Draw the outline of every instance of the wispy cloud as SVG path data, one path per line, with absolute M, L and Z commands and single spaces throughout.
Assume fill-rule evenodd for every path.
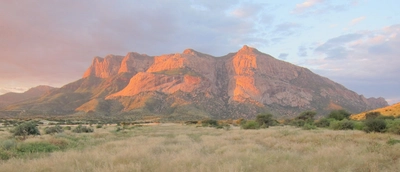
M 276 25 L 274 30 L 273 31 L 274 33 L 279 34 L 285 35 L 288 36 L 294 34 L 296 29 L 301 27 L 301 25 L 297 23 L 289 22 L 286 22 Z
M 290 55 L 288 53 L 280 53 L 278 57 L 280 59 L 286 60 L 285 59 Z
M 298 50 L 298 54 L 297 52 L 298 56 L 302 57 L 306 57 L 308 55 L 307 50 L 307 48 L 303 45 L 299 47 Z
M 360 92 L 368 96 L 373 92 L 382 96 L 396 100 L 400 99 L 400 95 L 392 94 L 397 92 L 400 87 L 400 80 L 398 80 L 398 73 L 400 73 L 400 50 L 397 48 L 400 47 L 400 33 L 400 24 L 398 24 L 383 28 L 384 29 L 366 31 L 342 35 L 328 40 L 314 49 L 314 54 L 320 57 L 306 62 L 311 68 L 319 73 L 343 84 L 352 89 L 365 90 Z M 376 91 L 377 87 L 383 88 Z M 380 90 L 380 93 L 376 92 Z
M 351 20 L 350 25 L 355 25 L 360 22 L 364 20 L 366 17 L 364 16 L 362 16 Z
M 318 4 L 323 2 L 323 0 L 306 0 L 302 3 L 298 4 L 296 4 L 296 6 L 293 11 L 295 13 L 301 13 L 310 8 Z

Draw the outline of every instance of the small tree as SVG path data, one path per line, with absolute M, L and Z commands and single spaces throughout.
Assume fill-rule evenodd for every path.
M 387 127 L 385 121 L 381 119 L 369 119 L 364 122 L 365 126 L 363 130 L 368 133 L 371 132 L 385 132 Z
M 271 114 L 260 114 L 256 116 L 256 121 L 262 129 L 263 128 L 269 128 L 267 127 L 271 126 L 275 125 L 275 120 L 273 119 L 273 115 Z
M 380 115 L 381 117 L 381 113 L 379 112 L 369 112 L 365 114 L 365 116 L 366 120 L 373 119 L 375 119 L 379 117 Z
M 57 126 L 49 127 L 45 128 L 45 134 L 48 134 L 61 133 L 64 131 L 62 127 L 59 125 L 55 125 Z
M 95 131 L 93 129 L 85 126 L 80 125 L 78 126 L 74 129 L 73 128 L 72 132 L 79 133 L 89 133 Z
M 260 127 L 258 123 L 258 122 L 252 120 L 248 120 L 250 121 L 247 121 L 242 124 L 241 123 L 241 128 L 244 129 L 259 129 Z
M 318 127 L 320 127 L 325 128 L 330 126 L 330 122 L 332 122 L 330 120 L 326 118 L 323 118 L 319 120 L 314 124 Z
M 333 118 L 331 119 L 339 120 L 339 121 L 344 119 L 348 119 L 349 118 L 351 114 L 348 112 L 344 110 L 333 110 L 333 112 L 332 110 L 328 116 L 328 118 Z
M 306 124 L 313 124 L 314 122 L 314 117 L 316 114 L 316 112 L 312 111 L 306 111 L 304 112 L 303 112 L 292 121 L 291 124 L 295 126 L 302 127 Z
M 12 131 L 14 136 L 23 136 L 23 140 L 24 139 L 29 135 L 40 135 L 40 132 L 38 128 L 37 127 L 36 123 L 29 121 L 30 122 L 26 122 L 22 123 L 14 128 Z

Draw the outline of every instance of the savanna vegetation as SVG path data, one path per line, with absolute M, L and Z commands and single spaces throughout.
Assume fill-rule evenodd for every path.
M 400 119 L 387 117 L 374 113 L 367 115 L 365 120 L 360 121 L 349 120 L 350 114 L 343 110 L 336 110 L 322 118 L 316 119 L 317 114 L 312 111 L 306 111 L 291 119 L 277 120 L 271 113 L 264 113 L 257 115 L 254 119 L 220 120 L 207 119 L 199 121 L 188 121 L 180 123 L 156 123 L 150 125 L 146 122 L 118 121 L 57 121 L 35 120 L 24 121 L 20 120 L 2 120 L 0 127 L 0 171 L 400 171 Z

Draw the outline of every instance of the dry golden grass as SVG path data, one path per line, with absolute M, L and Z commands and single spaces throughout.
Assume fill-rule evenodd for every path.
M 64 152 L 54 152 L 42 157 L 31 159 L 12 159 L 0 162 L 0 171 L 94 171 L 98 172 L 119 171 L 231 171 L 327 171 L 400 171 L 400 144 L 390 145 L 385 143 L 390 139 L 400 139 L 400 136 L 394 135 L 373 133 L 369 134 L 359 131 L 336 131 L 321 129 L 308 131 L 291 127 L 275 127 L 259 130 L 244 130 L 234 127 L 230 130 L 219 130 L 212 128 L 196 128 L 195 126 L 163 125 L 155 126 L 146 126 L 115 133 L 111 132 L 115 127 L 95 130 L 95 133 L 87 134 L 92 139 L 103 139 L 103 141 L 81 149 L 71 149 Z M 45 139 L 52 139 L 52 136 L 39 136 Z
M 396 104 L 381 108 L 368 111 L 360 113 L 361 114 L 356 114 L 351 116 L 351 119 L 357 120 L 361 120 L 365 119 L 365 114 L 369 112 L 379 112 L 383 115 L 386 116 L 390 116 L 399 117 L 400 115 L 400 103 L 398 103 Z

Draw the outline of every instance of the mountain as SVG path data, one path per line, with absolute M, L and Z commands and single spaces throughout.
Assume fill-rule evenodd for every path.
M 44 94 L 48 92 L 53 89 L 54 89 L 53 87 L 41 85 L 30 89 L 22 93 L 17 93 L 11 92 L 0 95 L 0 107 L 2 107 L 18 102 L 30 99 L 39 97 Z
M 54 90 L 42 97 L 6 107 L 3 111 L 10 112 L 23 111 L 25 115 L 72 115 L 86 117 L 109 117 L 134 119 L 148 117 L 155 117 L 167 120 L 185 120 L 211 118 L 221 119 L 236 118 L 252 118 L 257 114 L 263 112 L 270 112 L 279 117 L 291 117 L 305 110 L 315 110 L 322 115 L 333 109 L 345 109 L 351 112 L 356 113 L 389 105 L 383 98 L 366 98 L 328 79 L 313 73 L 309 70 L 274 58 L 251 47 L 244 46 L 237 52 L 220 57 L 216 57 L 190 49 L 186 49 L 181 53 L 153 56 L 136 53 L 129 53 L 125 56 L 108 55 L 104 58 L 96 57 L 81 79 Z
M 384 116 L 390 116 L 399 117 L 400 115 L 400 103 L 397 103 L 395 104 L 381 108 L 371 110 L 367 111 L 357 114 L 351 116 L 352 119 L 361 120 L 365 119 L 365 114 L 371 112 L 379 112 Z

